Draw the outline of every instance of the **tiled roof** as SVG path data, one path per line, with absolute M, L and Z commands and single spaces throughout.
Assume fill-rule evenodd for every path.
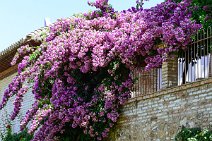
M 23 38 L 21 39 L 17 42 L 13 44 L 9 47 L 1 52 L 0 53 L 0 73 L 9 68 L 10 67 L 10 63 L 12 60 L 12 59 L 14 56 L 18 48 L 23 44 L 24 44 L 24 40 Z
M 41 41 L 36 39 L 38 38 L 33 38 L 37 35 L 43 31 L 47 29 L 44 27 L 42 28 L 41 28 L 32 32 L 26 36 L 27 37 L 21 39 L 4 50 L 0 52 L 0 78 L 2 77 L 1 74 L 2 75 L 4 71 L 5 71 L 11 67 L 10 63 L 12 60 L 17 51 L 17 50 L 20 46 L 28 44 L 31 45 L 40 45 Z

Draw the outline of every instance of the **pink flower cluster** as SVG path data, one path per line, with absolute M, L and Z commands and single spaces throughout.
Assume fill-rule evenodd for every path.
M 83 133 L 100 141 L 107 136 L 111 127 L 116 123 L 119 116 L 120 108 L 130 96 L 130 91 L 133 84 L 130 74 L 130 69 L 141 66 L 141 64 L 145 64 L 145 69 L 148 70 L 158 67 L 167 59 L 168 55 L 178 50 L 187 46 L 192 36 L 201 26 L 190 20 L 190 13 L 188 8 L 189 2 L 185 1 L 179 4 L 169 1 L 160 4 L 150 9 L 146 9 L 132 8 L 121 12 L 117 12 L 108 4 L 108 0 L 98 0 L 90 5 L 100 9 L 83 15 L 85 17 L 75 17 L 59 20 L 50 26 L 47 36 L 39 47 L 32 47 L 26 46 L 18 50 L 20 54 L 32 53 L 24 58 L 18 67 L 18 74 L 13 80 L 5 92 L 0 108 L 4 106 L 10 97 L 16 94 L 14 113 L 11 115 L 14 120 L 20 109 L 23 95 L 28 90 L 22 85 L 27 82 L 32 83 L 32 92 L 35 98 L 35 102 L 32 108 L 27 113 L 21 123 L 22 130 L 32 118 L 33 120 L 30 131 L 32 133 L 37 129 L 33 141 L 53 140 L 57 136 L 62 136 L 66 133 L 67 127 L 73 129 L 82 129 Z M 164 48 L 157 47 L 162 43 L 166 45 Z M 13 61 L 13 65 L 18 58 L 16 56 Z

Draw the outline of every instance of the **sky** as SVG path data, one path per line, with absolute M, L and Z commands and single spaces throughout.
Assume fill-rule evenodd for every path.
M 0 0 L 0 51 L 1 51 L 8 47 L 12 44 L 18 41 L 25 36 L 31 32 L 44 26 L 44 19 L 49 18 L 51 22 L 55 22 L 57 19 L 62 18 L 70 17 L 72 15 L 76 13 L 84 13 L 94 9 L 87 5 L 87 0 Z M 119 11 L 130 8 L 130 7 L 135 6 L 135 0 L 109 0 L 109 2 L 115 9 Z M 165 0 L 150 0 L 144 3 L 144 8 L 149 8 L 158 4 Z

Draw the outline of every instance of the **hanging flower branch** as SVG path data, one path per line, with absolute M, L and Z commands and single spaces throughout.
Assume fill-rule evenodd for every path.
M 9 85 L 5 92 L 0 108 L 4 107 L 10 97 L 15 95 L 14 110 L 10 118 L 14 120 L 20 110 L 22 99 L 30 87 L 35 98 L 35 102 L 25 115 L 21 122 L 21 128 L 24 129 L 28 122 L 33 121 L 29 132 L 33 134 L 37 130 L 38 130 L 34 135 L 34 141 L 53 140 L 61 140 L 61 138 L 73 138 L 73 140 L 101 140 L 108 136 L 110 129 L 117 121 L 120 111 L 120 106 L 123 105 L 130 96 L 133 81 L 130 75 L 130 70 L 145 64 L 145 70 L 149 70 L 160 66 L 166 60 L 168 55 L 176 51 L 181 48 L 185 48 L 191 40 L 191 37 L 201 26 L 190 20 L 191 15 L 187 8 L 190 2 L 185 1 L 178 4 L 168 1 L 149 9 L 133 8 L 119 12 L 115 11 L 112 6 L 108 4 L 108 0 L 99 0 L 88 4 L 99 9 L 79 17 L 73 17 L 65 19 L 61 19 L 49 27 L 48 31 L 41 35 L 43 40 L 40 46 L 33 47 L 29 46 L 24 46 L 20 48 L 12 63 L 14 64 L 18 56 L 24 56 L 23 60 L 18 66 L 18 74 Z M 163 48 L 157 48 L 162 42 L 167 46 Z

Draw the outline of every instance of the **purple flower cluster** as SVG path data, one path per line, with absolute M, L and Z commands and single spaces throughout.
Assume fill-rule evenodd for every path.
M 107 136 L 111 128 L 116 123 L 119 116 L 120 106 L 124 104 L 130 96 L 130 92 L 133 84 L 130 74 L 130 69 L 138 67 L 143 63 L 146 70 L 158 67 L 166 60 L 169 54 L 187 46 L 192 36 L 201 26 L 190 20 L 191 15 L 188 8 L 189 2 L 185 1 L 179 4 L 169 1 L 160 4 L 150 9 L 139 9 L 133 8 L 121 12 L 117 12 L 108 4 L 108 0 L 99 0 L 89 4 L 99 9 L 90 13 L 84 14 L 84 17 L 75 17 L 59 20 L 50 26 L 46 36 L 42 36 L 43 43 L 38 47 L 33 47 L 25 46 L 19 49 L 19 54 L 31 54 L 25 57 L 18 66 L 18 74 L 13 80 L 5 92 L 0 108 L 4 106 L 10 97 L 16 95 L 14 112 L 10 118 L 14 119 L 20 110 L 23 95 L 27 92 L 27 88 L 22 84 L 29 82 L 33 84 L 32 89 L 35 98 L 35 102 L 21 122 L 21 130 L 32 120 L 30 131 L 32 133 L 37 129 L 33 141 L 53 140 L 57 137 L 66 133 L 67 127 L 73 129 L 81 128 L 84 134 L 96 139 L 101 140 Z M 158 47 L 162 43 L 166 45 L 162 48 Z M 18 57 L 17 55 L 12 62 L 14 64 Z
M 28 91 L 28 87 L 26 86 L 22 86 L 24 87 L 20 88 L 20 91 L 19 89 L 16 95 L 16 98 L 13 104 L 14 104 L 14 108 L 13 112 L 11 116 L 11 119 L 14 120 L 16 116 L 17 116 L 19 112 L 21 107 L 21 103 L 23 100 L 23 95 Z
M 93 19 L 95 18 L 104 16 L 105 17 L 111 16 L 112 17 L 114 16 L 115 12 L 111 5 L 108 4 L 108 0 L 97 0 L 94 2 L 88 2 L 89 5 L 98 8 L 96 9 L 100 9 L 98 10 L 93 11 L 90 13 L 85 13 L 84 16 L 88 19 Z
M 45 106 L 41 109 L 38 109 L 37 112 L 36 112 L 34 117 L 33 118 L 30 129 L 28 132 L 31 134 L 31 133 L 35 133 L 34 132 L 39 126 L 40 122 L 44 120 L 44 118 L 46 118 L 50 114 L 52 109 L 51 108 L 51 107 L 44 105 Z
M 21 121 L 20 126 L 22 131 L 26 126 L 27 124 L 33 117 L 33 115 L 35 115 L 38 109 L 38 102 L 36 101 L 32 106 L 32 108 L 28 110 L 25 116 Z

